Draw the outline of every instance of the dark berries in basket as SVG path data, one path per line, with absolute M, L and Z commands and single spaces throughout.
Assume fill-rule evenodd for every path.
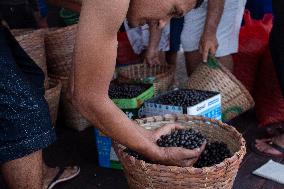
M 180 130 L 177 130 L 173 132 L 170 134 L 162 136 L 161 138 L 157 140 L 157 145 L 161 147 L 182 147 L 188 149 L 194 149 L 199 147 L 204 143 L 205 139 L 205 137 L 200 133 L 192 129 L 184 129 Z
M 134 98 L 138 96 L 144 92 L 147 89 L 145 85 L 138 84 L 134 84 L 118 83 L 111 83 L 109 89 L 108 94 L 109 92 L 109 97 L 112 99 L 129 99 Z
M 231 153 L 226 144 L 222 142 L 214 142 L 210 143 L 207 143 L 205 149 L 201 155 L 199 159 L 194 165 L 194 167 L 199 168 L 205 167 L 209 167 L 213 165 L 218 164 L 222 162 L 227 158 L 231 157 Z
M 187 149 L 191 149 L 191 150 L 199 147 L 203 144 L 206 139 L 202 134 L 192 129 L 180 129 L 182 130 L 177 130 L 173 132 L 170 134 L 161 136 L 161 138 L 156 141 L 157 145 L 161 147 L 182 147 Z M 127 149 L 126 148 L 125 152 L 139 160 L 145 160 L 142 156 L 131 150 Z
M 167 105 L 177 106 L 188 107 L 193 106 L 209 98 L 214 96 L 215 93 L 203 91 L 194 90 L 184 89 L 179 89 L 181 90 L 176 90 L 164 95 L 160 98 L 155 101 L 155 103 Z

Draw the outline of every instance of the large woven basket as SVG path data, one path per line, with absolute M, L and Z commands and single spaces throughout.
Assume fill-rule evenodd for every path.
M 45 30 L 36 30 L 25 29 L 21 30 L 13 30 L 12 32 L 15 36 L 16 39 L 21 46 L 34 62 L 43 70 L 45 76 L 45 80 L 44 84 L 46 90 L 47 89 L 49 88 L 47 73 L 46 57 L 44 41 L 44 34 Z
M 60 102 L 60 114 L 63 120 L 63 121 L 66 126 L 76 130 L 79 131 L 85 130 L 87 128 L 91 126 L 90 122 L 89 122 L 77 111 L 68 98 L 67 94 L 69 85 L 69 81 L 68 77 L 58 76 L 50 76 L 50 77 L 61 81 L 62 83 L 62 88 Z
M 218 63 L 215 59 L 211 58 L 207 64 L 203 63 L 196 69 L 194 73 L 190 76 L 188 86 L 190 89 L 194 89 L 220 92 L 222 97 L 222 117 L 223 121 L 228 121 L 234 118 L 244 112 L 254 107 L 254 101 L 250 94 L 244 86 L 236 78 L 232 73 L 223 66 Z
M 233 154 L 232 158 L 228 158 L 219 164 L 209 167 L 200 168 L 186 167 L 167 166 L 155 164 L 149 164 L 142 160 L 138 160 L 124 152 L 125 147 L 115 143 L 114 146 L 116 152 L 123 166 L 125 174 L 127 178 L 130 189 L 166 189 L 164 188 L 173 189 L 201 189 L 205 188 L 228 189 L 232 188 L 236 176 L 241 162 L 246 152 L 245 141 L 239 132 L 234 128 L 221 122 L 214 120 L 200 117 L 196 117 L 185 115 L 181 115 L 177 116 L 173 115 L 162 116 L 152 117 L 139 120 L 136 120 L 139 125 L 148 129 L 154 129 L 168 123 L 178 123 L 187 128 L 192 128 L 207 136 L 209 141 L 221 141 L 227 144 L 229 149 Z
M 45 91 L 45 98 L 48 103 L 49 107 L 50 117 L 51 115 L 52 124 L 55 128 L 58 114 L 59 103 L 62 86 L 62 84 L 60 80 L 50 79 L 49 82 L 50 85 L 48 90 Z
M 72 64 L 73 54 L 75 42 L 76 35 L 78 26 L 76 25 L 66 27 L 62 28 L 51 29 L 46 33 L 45 38 L 45 44 L 47 56 L 47 64 L 48 72 L 53 75 L 60 76 L 69 76 Z
M 165 92 L 174 84 L 175 78 L 175 68 L 169 65 L 156 65 L 150 66 L 146 64 L 135 64 L 137 65 L 132 65 L 120 68 L 118 71 L 118 77 L 120 81 L 135 82 L 149 83 L 153 83 L 155 92 L 155 95 Z

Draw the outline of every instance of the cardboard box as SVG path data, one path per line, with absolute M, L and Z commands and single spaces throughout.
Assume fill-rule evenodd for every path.
M 95 127 L 94 131 L 97 149 L 98 151 L 99 166 L 102 167 L 107 168 L 122 169 L 122 167 L 116 155 L 112 146 L 112 142 L 110 138 L 106 136 L 97 129 Z M 148 87 L 149 88 L 140 95 L 134 98 L 130 99 L 112 99 L 115 104 L 131 119 L 137 119 L 138 117 L 138 113 L 141 106 L 143 105 L 144 101 L 149 99 L 153 97 L 154 95 L 154 89 L 153 85 L 147 85 Z
M 154 98 L 145 102 L 141 112 L 143 116 L 147 117 L 151 116 L 155 116 L 169 114 L 184 114 L 202 116 L 215 119 L 220 120 L 222 119 L 221 104 L 221 96 L 218 92 L 214 92 L 204 91 L 194 90 L 203 93 L 210 93 L 213 95 L 212 96 L 205 100 L 193 106 L 187 107 L 175 106 L 160 104 L 156 103 L 157 99 L 162 98 L 166 95 L 173 92 L 173 91 L 168 92 Z M 180 89 L 183 90 L 192 90 L 190 89 Z

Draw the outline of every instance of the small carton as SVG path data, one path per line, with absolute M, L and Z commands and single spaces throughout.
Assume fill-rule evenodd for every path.
M 220 120 L 222 119 L 221 104 L 221 96 L 218 92 L 214 92 L 195 90 L 201 94 L 204 93 L 210 93 L 209 98 L 195 105 L 188 107 L 177 106 L 166 104 L 161 104 L 157 103 L 158 98 L 162 98 L 166 95 L 173 92 L 173 91 L 168 92 L 149 100 L 145 102 L 143 107 L 141 111 L 141 116 L 145 116 L 145 117 L 162 115 L 169 114 L 186 114 L 190 115 L 203 116 L 209 118 Z M 188 91 L 193 89 L 177 89 L 179 90 L 183 90 Z

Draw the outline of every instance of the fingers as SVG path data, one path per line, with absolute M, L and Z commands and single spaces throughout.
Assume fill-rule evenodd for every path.
M 209 54 L 213 55 L 214 57 L 216 53 L 216 49 L 218 49 L 212 44 L 209 46 L 205 45 L 207 46 L 200 48 L 200 53 L 202 54 L 203 62 L 207 62 Z
M 169 134 L 173 131 L 179 129 L 183 129 L 183 127 L 181 125 L 177 124 L 168 124 L 164 126 L 159 128 L 156 130 L 158 134 L 162 135 Z

